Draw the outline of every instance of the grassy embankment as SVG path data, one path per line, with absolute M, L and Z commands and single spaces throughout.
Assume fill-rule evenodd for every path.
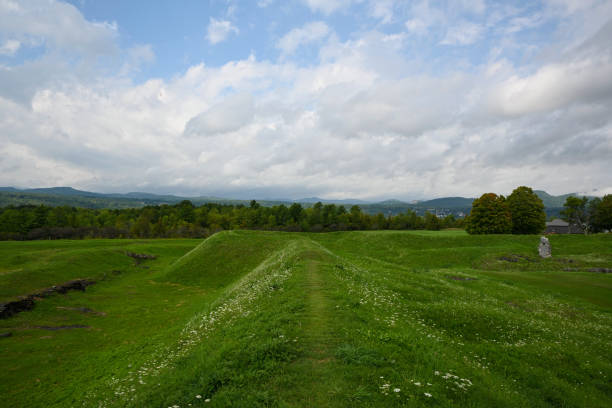
M 553 259 L 537 260 L 537 236 L 468 236 L 461 232 L 350 232 L 323 234 L 291 234 L 239 231 L 218 234 L 201 243 L 197 240 L 14 242 L 0 242 L 0 301 L 76 278 L 93 278 L 99 282 L 85 291 L 53 296 L 39 301 L 35 309 L 0 321 L 0 332 L 12 332 L 12 337 L 0 338 L 0 394 L 9 406 L 268 406 L 291 407 L 314 406 L 454 406 L 531 406 L 606 407 L 612 402 L 612 275 L 587 272 L 592 267 L 612 267 L 612 236 L 552 236 Z M 158 259 L 136 264 L 123 250 L 158 255 Z M 85 328 L 50 330 L 76 324 Z

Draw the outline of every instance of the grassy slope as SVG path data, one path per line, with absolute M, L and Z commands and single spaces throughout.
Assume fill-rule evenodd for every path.
M 563 271 L 567 267 L 612 266 L 612 236 L 551 237 L 554 259 L 533 263 L 538 237 L 485 236 L 475 237 L 456 232 L 428 233 L 384 232 L 301 234 L 237 232 L 218 234 L 186 254 L 196 241 L 151 241 L 147 252 L 166 251 L 146 269 L 127 266 L 126 271 L 81 292 L 44 300 L 34 311 L 0 322 L 0 331 L 13 330 L 14 337 L 1 339 L 0 393 L 16 406 L 102 405 L 107 406 L 341 406 L 608 406 L 612 400 L 610 342 L 612 335 L 612 281 L 609 275 Z M 0 263 L 3 278 L 32 270 L 40 258 Z M 122 261 L 123 254 L 104 247 L 109 240 L 91 244 L 91 251 L 105 251 L 107 266 L 94 269 L 100 273 Z M 38 243 L 41 251 L 59 251 L 47 263 L 51 272 L 64 251 L 74 251 L 69 242 L 60 247 Z M 87 324 L 92 328 L 46 332 L 33 325 Z M 35 243 L 11 243 L 12 249 L 0 248 L 17 257 Z M 56 307 L 85 306 L 107 314 L 102 316 L 61 309 Z M 498 257 L 513 254 L 528 256 L 516 262 L 499 261 Z M 8 285 L 17 289 L 16 277 Z

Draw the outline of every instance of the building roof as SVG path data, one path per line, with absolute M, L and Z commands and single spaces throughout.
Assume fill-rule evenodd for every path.
M 546 223 L 546 226 L 566 227 L 570 226 L 568 225 L 570 224 L 558 218 Z

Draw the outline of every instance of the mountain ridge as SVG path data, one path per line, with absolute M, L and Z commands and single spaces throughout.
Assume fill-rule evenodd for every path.
M 244 205 L 249 205 L 251 200 L 246 200 L 209 196 L 186 197 L 169 194 L 159 194 L 143 192 L 115 193 L 100 193 L 81 190 L 66 186 L 43 188 L 30 188 L 22 189 L 9 186 L 0 188 L 0 206 L 29 204 L 38 205 L 67 205 L 91 208 L 123 208 L 140 207 L 148 205 L 175 204 L 185 200 L 191 200 L 196 206 L 208 203 Z M 308 207 L 318 202 L 325 204 L 348 205 L 358 205 L 363 207 L 364 211 L 374 213 L 378 212 L 394 214 L 411 209 L 421 213 L 427 210 L 447 209 L 450 213 L 469 211 L 474 198 L 460 197 L 441 197 L 428 200 L 406 201 L 392 198 L 376 202 L 357 199 L 326 199 L 314 196 L 295 200 L 281 199 L 255 200 L 265 206 L 299 203 Z M 561 208 L 568 196 L 577 196 L 576 192 L 557 196 L 553 196 L 542 190 L 533 190 L 542 200 L 546 208 Z

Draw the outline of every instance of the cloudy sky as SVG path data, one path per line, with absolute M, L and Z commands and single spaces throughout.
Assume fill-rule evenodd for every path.
M 490 191 L 506 194 L 520 184 L 558 194 L 570 192 L 612 193 L 612 0 L 495 1 L 491 0 L 224 0 L 165 2 L 111 0 L 0 0 L 0 185 L 22 187 L 69 186 L 99 192 L 139 191 L 248 198 L 297 198 L 316 195 L 324 198 L 413 199 L 459 195 L 472 197 Z

